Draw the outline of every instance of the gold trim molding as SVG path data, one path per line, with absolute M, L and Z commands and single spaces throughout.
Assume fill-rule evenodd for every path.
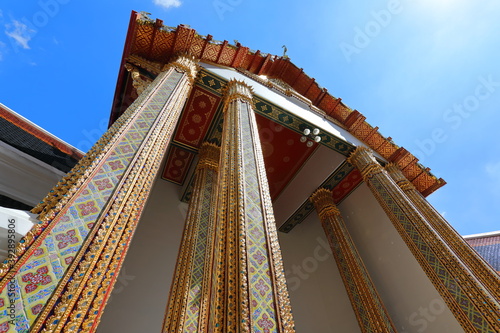
M 207 142 L 204 142 L 201 146 L 199 153 L 199 161 L 196 169 L 206 169 L 204 168 L 215 170 L 213 171 L 218 171 L 220 155 L 220 147 L 215 144 Z
M 321 220 L 329 216 L 340 216 L 340 212 L 336 206 L 333 199 L 332 193 L 330 190 L 323 188 L 319 188 L 310 196 L 310 200 L 314 205 Z

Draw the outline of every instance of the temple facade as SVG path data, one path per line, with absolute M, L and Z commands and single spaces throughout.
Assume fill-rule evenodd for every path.
M 284 56 L 275 56 L 202 36 L 188 26 L 168 27 L 142 13 L 132 12 L 107 132 L 24 218 L 5 210 L 6 252 L 0 271 L 0 332 L 425 332 L 500 332 L 500 275 L 444 219 L 424 198 L 444 185 L 409 152 L 381 134 L 360 112 L 349 108 Z M 17 233 L 16 224 L 31 218 L 32 228 Z

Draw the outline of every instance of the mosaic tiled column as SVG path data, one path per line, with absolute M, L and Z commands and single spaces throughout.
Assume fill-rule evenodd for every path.
M 209 328 L 209 332 L 294 332 L 294 325 L 288 295 L 267 180 L 256 122 L 252 107 L 252 97 L 251 88 L 239 81 L 229 81 L 225 97 L 225 104 L 218 197 L 218 213 L 216 225 L 216 236 L 215 259 Z
M 404 175 L 396 165 L 390 163 L 385 166 L 386 170 L 392 178 L 407 196 L 418 210 L 426 219 L 435 232 L 437 232 L 441 238 L 476 278 L 490 293 L 498 302 L 500 299 L 500 277 L 492 267 L 479 255 L 476 252 L 435 209 L 420 193 Z
M 457 320 L 462 326 L 466 332 L 500 332 L 500 313 L 498 304 L 475 278 L 469 272 L 440 238 L 423 216 L 405 194 L 376 160 L 369 149 L 359 146 L 350 157 L 349 162 L 357 167 L 362 174 L 365 181 L 410 250 L 440 294 Z
M 37 209 L 40 213 L 40 222 L 21 243 L 15 254 L 4 267 L 2 272 L 0 302 L 6 306 L 0 308 L 0 324 L 21 332 L 78 332 L 94 332 L 118 274 L 130 241 L 163 156 L 197 71 L 197 65 L 189 58 L 180 57 L 168 66 L 92 149 L 89 156 L 85 157 L 72 171 L 72 178 L 61 181 Z M 13 305 L 15 315 L 12 321 L 5 309 Z
M 200 157 L 196 172 L 192 195 L 190 200 L 182 239 L 174 275 L 172 282 L 163 328 L 163 332 L 207 332 L 208 312 L 210 304 L 210 285 L 213 262 L 214 232 L 214 225 L 216 208 L 217 186 L 217 178 L 220 150 L 215 144 L 203 143 L 199 153 Z
M 397 332 L 378 294 L 366 268 L 351 238 L 344 221 L 339 211 L 334 202 L 331 190 L 321 188 L 312 194 L 310 200 L 313 202 L 327 237 L 352 306 L 356 316 L 361 331 L 366 333 L 373 332 Z

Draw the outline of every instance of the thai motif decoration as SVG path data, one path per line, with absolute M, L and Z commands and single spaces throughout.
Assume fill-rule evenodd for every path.
M 294 325 L 288 295 L 271 202 L 256 123 L 252 108 L 251 88 L 239 81 L 229 81 L 225 97 L 225 103 L 218 196 L 218 208 L 212 294 L 209 328 L 209 332 L 294 332 Z
M 20 332 L 76 332 L 94 332 L 120 269 L 126 252 L 164 154 L 197 71 L 197 66 L 192 59 L 180 56 L 178 60 L 170 64 L 103 136 L 91 150 L 33 211 L 39 214 L 40 223 L 29 232 L 16 250 L 17 256 L 2 267 L 2 274 L 0 299 L 8 299 L 8 295 L 15 295 L 10 299 L 16 310 L 15 329 Z M 3 315 L 0 325 L 13 325 Z
M 195 176 L 194 186 L 190 202 L 175 271 L 171 286 L 169 300 L 163 326 L 163 332 L 207 332 L 208 311 L 211 304 L 210 299 L 211 276 L 213 263 L 214 231 L 217 191 L 217 175 L 220 151 L 218 146 L 208 143 L 203 143 L 200 149 L 199 156 L 200 156 Z

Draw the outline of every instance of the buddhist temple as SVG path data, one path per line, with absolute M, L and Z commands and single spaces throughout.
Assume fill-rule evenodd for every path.
M 16 176 L 3 177 L 0 186 L 0 225 L 3 262 L 0 267 L 0 332 L 475 332 L 500 332 L 500 279 L 498 263 L 499 233 L 462 238 L 425 198 L 446 184 L 409 152 L 366 121 L 364 114 L 344 104 L 341 99 L 306 73 L 286 55 L 273 55 L 203 35 L 186 25 L 168 27 L 161 19 L 152 20 L 146 13 L 132 12 L 125 42 L 107 131 L 85 155 L 5 107 L 0 108 L 2 132 L 0 170 Z M 37 182 L 37 192 L 20 193 L 11 180 L 25 173 L 25 182 Z

